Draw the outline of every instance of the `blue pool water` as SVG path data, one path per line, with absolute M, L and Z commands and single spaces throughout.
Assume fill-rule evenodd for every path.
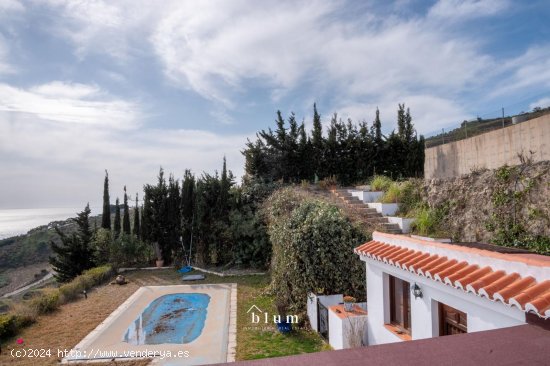
M 197 293 L 185 293 L 183 294 L 172 294 L 161 296 L 150 303 L 137 318 L 129 326 L 124 337 L 125 342 L 136 345 L 147 344 L 158 344 L 175 343 L 182 344 L 189 343 L 196 339 L 201 333 L 204 326 L 207 313 L 207 308 L 210 301 L 210 296 L 205 294 Z

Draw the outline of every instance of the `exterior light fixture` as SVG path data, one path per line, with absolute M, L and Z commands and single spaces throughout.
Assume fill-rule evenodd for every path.
M 423 296 L 423 294 L 421 288 L 417 285 L 419 284 L 415 283 L 414 284 L 412 288 L 412 291 L 415 298 L 422 298 Z

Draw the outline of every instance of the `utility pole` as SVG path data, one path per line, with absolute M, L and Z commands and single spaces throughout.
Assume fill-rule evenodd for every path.
M 502 128 L 503 128 L 505 127 L 504 122 L 504 108 L 502 108 Z
M 442 128 L 442 134 L 443 144 L 445 144 L 445 135 L 444 137 L 445 133 L 444 128 Z

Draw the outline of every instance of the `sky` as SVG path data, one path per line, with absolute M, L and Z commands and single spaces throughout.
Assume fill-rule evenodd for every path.
M 312 107 L 315 101 L 326 125 L 334 112 L 343 118 L 371 122 L 378 106 L 385 134 L 395 129 L 398 102 L 409 107 L 418 133 L 428 136 L 455 126 L 465 119 L 499 116 L 503 106 L 507 115 L 550 105 L 550 3 L 546 0 L 519 1 L 506 0 L 374 1 L 316 0 L 304 1 L 266 0 L 189 1 L 95 0 L 0 0 L 0 208 L 77 207 L 101 203 L 104 171 L 109 170 L 112 200 L 123 195 L 124 184 L 131 195 L 142 191 L 143 184 L 154 182 L 160 166 L 180 179 L 186 168 L 197 174 L 221 170 L 223 155 L 237 178 L 243 174 L 242 147 L 259 130 L 273 126 L 277 109 L 286 116 L 291 112 L 311 127 Z

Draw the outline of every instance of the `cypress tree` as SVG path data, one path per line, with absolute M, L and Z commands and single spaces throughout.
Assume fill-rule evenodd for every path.
M 124 186 L 124 202 L 123 206 L 124 212 L 123 217 L 122 230 L 125 235 L 129 235 L 131 234 L 131 230 L 129 212 L 128 198 L 127 195 L 126 186 Z
M 373 121 L 372 130 L 372 136 L 376 143 L 380 143 L 382 141 L 381 124 L 380 117 L 380 113 L 378 107 L 377 107 L 376 111 L 375 120 Z
M 140 212 L 138 202 L 138 193 L 136 193 L 135 205 L 134 212 L 134 221 L 133 232 L 135 236 L 138 240 L 141 236 L 140 219 Z
M 415 132 L 415 131 L 414 127 L 412 123 L 412 119 L 409 108 L 407 108 L 404 119 L 405 120 L 405 124 L 404 137 L 406 142 L 410 144 L 413 140 Z
M 398 130 L 398 135 L 401 139 L 405 140 L 406 120 L 404 105 L 405 104 L 398 104 L 397 122 Z
M 323 178 L 321 175 L 321 164 L 323 157 L 323 149 L 324 145 L 322 128 L 321 117 L 318 112 L 316 107 L 316 103 L 314 103 L 313 123 L 312 136 L 311 142 L 313 153 L 313 170 L 316 178 Z
M 77 225 L 77 231 L 69 235 L 64 234 L 57 226 L 55 229 L 61 240 L 61 245 L 52 241 L 51 246 L 52 250 L 55 255 L 50 257 L 49 261 L 56 273 L 55 278 L 60 282 L 67 282 L 79 275 L 85 270 L 92 268 L 95 264 L 92 245 L 91 247 L 92 233 L 89 222 L 90 210 L 88 203 L 84 210 L 78 214 L 74 220 Z
M 184 176 L 182 184 L 181 204 L 182 216 L 182 232 L 183 242 L 187 250 L 189 250 L 191 239 L 191 235 L 193 227 L 194 222 L 195 182 L 195 178 L 190 170 L 185 170 Z
M 118 238 L 120 234 L 121 230 L 121 223 L 120 208 L 118 196 L 116 200 L 115 211 L 114 228 L 115 238 Z
M 104 186 L 103 201 L 102 223 L 101 227 L 108 230 L 111 230 L 111 212 L 110 207 L 109 186 L 109 182 L 108 173 L 106 169 L 105 172 Z

